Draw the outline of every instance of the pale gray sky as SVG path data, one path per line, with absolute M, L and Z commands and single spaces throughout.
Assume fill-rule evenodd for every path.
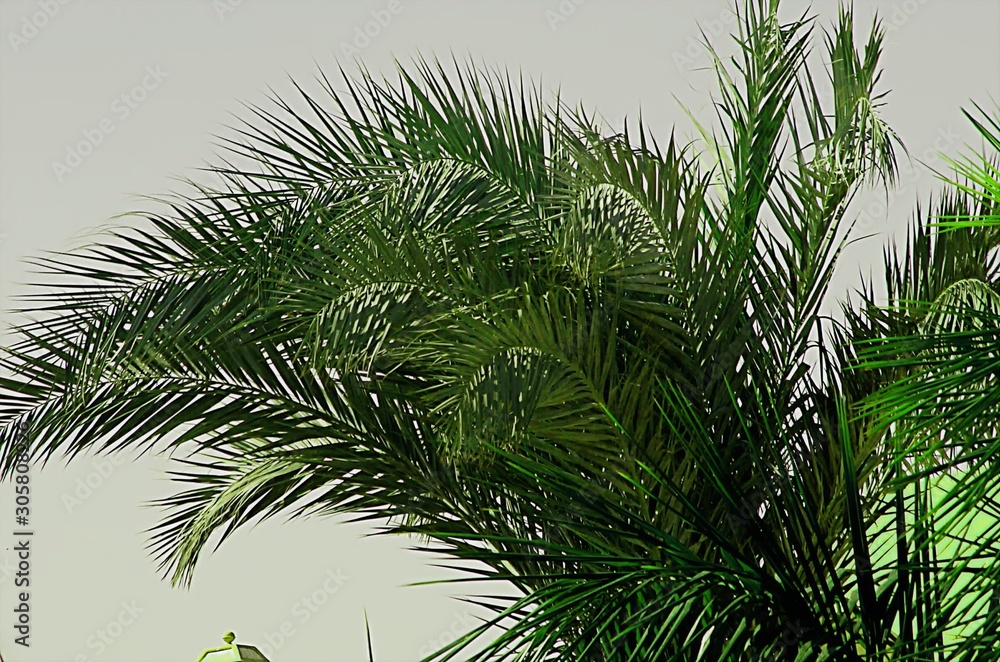
M 374 72 L 391 72 L 393 58 L 455 53 L 538 78 L 549 91 L 561 86 L 563 99 L 597 110 L 615 125 L 638 112 L 664 141 L 675 124 L 681 137 L 695 135 L 674 94 L 701 118 L 712 119 L 707 93 L 716 89 L 706 52 L 697 45 L 697 22 L 722 45 L 733 25 L 730 0 L 643 1 L 577 0 L 390 1 L 164 0 L 0 0 L 0 309 L 10 309 L 28 276 L 24 258 L 73 246 L 83 233 L 140 204 L 133 196 L 177 190 L 173 176 L 195 177 L 195 168 L 213 159 L 212 134 L 225 134 L 234 114 L 247 117 L 239 102 L 262 103 L 268 86 L 285 95 L 289 76 L 308 82 L 319 67 L 329 71 L 355 54 Z M 463 586 L 404 587 L 404 583 L 449 577 L 402 539 L 364 536 L 374 528 L 322 518 L 283 523 L 279 518 L 240 532 L 200 564 L 191 591 L 171 589 L 156 573 L 143 530 L 159 521 L 160 513 L 140 504 L 171 492 L 164 459 L 120 457 L 111 465 L 89 458 L 32 470 L 32 647 L 14 645 L 14 504 L 11 484 L 0 485 L 0 651 L 7 662 L 192 662 L 228 630 L 271 651 L 272 662 L 357 661 L 366 659 L 363 610 L 368 610 L 379 662 L 413 661 L 472 626 L 474 610 L 449 596 L 474 592 Z M 935 164 L 938 149 L 955 155 L 975 136 L 959 110 L 1000 99 L 1000 5 L 994 0 L 882 0 L 856 3 L 857 24 L 866 30 L 876 8 L 886 21 L 883 87 L 891 90 L 884 113 L 914 157 L 913 167 L 901 156 L 903 173 L 888 210 L 875 193 L 858 200 L 859 234 L 878 234 L 848 249 L 831 287 L 837 297 L 857 283 L 859 270 L 881 272 L 883 245 L 892 232 L 901 233 L 919 195 L 922 202 L 938 184 L 916 158 Z M 823 27 L 837 15 L 835 1 L 812 3 Z M 786 19 L 804 12 L 807 2 L 784 0 Z M 373 36 L 354 42 L 367 25 Z

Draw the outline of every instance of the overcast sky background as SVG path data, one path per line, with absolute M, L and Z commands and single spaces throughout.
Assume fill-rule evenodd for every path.
M 178 190 L 177 177 L 199 177 L 195 169 L 214 158 L 213 134 L 232 135 L 233 116 L 249 117 L 239 102 L 264 103 L 268 87 L 287 95 L 290 77 L 309 83 L 319 66 L 333 75 L 338 59 L 350 69 L 354 54 L 372 71 L 392 74 L 393 58 L 451 53 L 523 73 L 571 103 L 599 111 L 615 127 L 641 110 L 654 135 L 665 141 L 673 125 L 684 140 L 696 135 L 674 96 L 705 122 L 714 120 L 708 93 L 717 90 L 708 56 L 697 44 L 699 23 L 725 54 L 733 51 L 726 36 L 734 26 L 730 0 L 652 1 L 565 0 L 320 2 L 261 0 L 0 1 L 0 309 L 10 310 L 29 279 L 25 258 L 78 245 L 87 233 L 121 213 L 142 208 L 135 196 Z M 272 662 L 365 661 L 364 612 L 368 610 L 378 662 L 414 661 L 473 626 L 476 610 L 451 597 L 474 592 L 460 585 L 403 586 L 453 576 L 399 538 L 365 537 L 374 527 L 322 518 L 285 523 L 279 518 L 240 532 L 200 563 L 191 591 L 172 589 L 161 579 L 147 550 L 144 530 L 160 521 L 160 511 L 140 505 L 174 491 L 163 475 L 170 462 L 126 454 L 103 466 L 94 457 L 32 469 L 32 636 L 29 650 L 13 644 L 14 505 L 11 484 L 0 485 L 0 651 L 7 662 L 193 662 L 204 648 L 220 644 L 222 632 L 233 629 L 240 640 L 270 650 Z M 1000 96 L 1000 4 L 993 0 L 868 0 L 857 3 L 858 40 L 865 38 L 875 10 L 886 20 L 882 89 L 891 89 L 883 114 L 911 152 L 900 155 L 901 181 L 890 197 L 868 192 L 852 208 L 862 218 L 856 233 L 877 235 L 848 248 L 840 263 L 825 310 L 860 282 L 859 272 L 881 274 L 883 245 L 894 235 L 901 236 L 918 198 L 923 202 L 940 186 L 921 160 L 939 168 L 938 150 L 957 156 L 977 136 L 960 112 L 976 102 L 988 109 Z M 89 153 L 67 164 L 73 147 L 103 126 L 112 128 Z M 836 1 L 813 2 L 820 26 L 830 26 L 837 13 Z M 809 7 L 804 1 L 784 0 L 783 19 L 795 18 Z M 144 84 L 144 98 L 126 109 L 119 98 Z M 379 15 L 386 25 L 372 23 L 367 41 L 356 38 Z

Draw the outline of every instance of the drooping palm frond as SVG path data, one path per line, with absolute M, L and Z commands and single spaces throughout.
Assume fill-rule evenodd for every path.
M 461 73 L 462 92 L 446 83 L 444 72 L 418 63 L 419 78 L 403 71 L 399 88 L 380 87 L 366 77 L 368 97 L 355 96 L 361 110 L 337 124 L 315 104 L 321 126 L 341 126 L 323 139 L 316 126 L 308 130 L 323 153 L 300 159 L 305 169 L 294 177 L 220 170 L 231 186 L 172 204 L 171 213 L 147 217 L 154 230 L 121 233 L 89 254 L 50 261 L 54 273 L 92 281 L 69 295 L 38 295 L 47 320 L 22 326 L 23 339 L 5 357 L 3 450 L 9 459 L 25 422 L 34 458 L 169 439 L 176 447 L 194 441 L 212 458 L 191 464 L 200 486 L 165 502 L 176 510 L 156 532 L 155 546 L 174 581 L 186 583 L 198 554 L 213 534 L 311 497 L 327 510 L 376 509 L 381 516 L 448 520 L 461 517 L 482 532 L 494 515 L 466 503 L 483 470 L 477 444 L 541 434 L 597 459 L 619 454 L 619 435 L 600 409 L 610 404 L 640 429 L 656 419 L 638 403 L 658 369 L 644 362 L 653 348 L 664 356 L 685 356 L 664 230 L 678 217 L 694 218 L 701 185 L 675 146 L 655 157 L 668 204 L 653 216 L 584 166 L 580 157 L 595 148 L 561 124 L 558 113 L 518 104 L 523 94 L 512 87 L 489 97 L 482 86 L 505 83 L 469 69 Z M 305 139 L 272 115 L 274 132 Z M 258 145 L 255 153 L 266 167 L 280 161 Z M 291 147 L 276 138 L 260 144 L 289 154 Z M 483 493 L 481 500 L 492 508 L 505 494 Z M 354 162 L 349 178 L 333 164 Z
M 856 50 L 852 12 L 844 7 L 826 42 L 834 107 L 825 109 L 806 64 L 811 20 L 779 21 L 777 0 L 751 0 L 739 12 L 738 55 L 730 64 L 713 55 L 719 80 L 721 188 L 673 138 L 662 149 L 646 131 L 615 133 L 504 75 L 419 60 L 389 81 L 364 73 L 340 92 L 323 76 L 318 97 L 295 85 L 309 115 L 278 97 L 225 144 L 244 165 L 218 167 L 222 188 L 198 187 L 86 252 L 43 261 L 67 292 L 38 294 L 0 363 L 0 459 L 7 473 L 25 441 L 32 460 L 121 447 L 194 452 L 173 475 L 186 489 L 159 502 L 168 512 L 150 544 L 173 583 L 188 584 L 200 553 L 249 521 L 268 516 L 349 513 L 419 537 L 423 548 L 481 564 L 472 576 L 513 583 L 522 598 L 479 598 L 497 617 L 431 658 L 452 660 L 493 624 L 507 629 L 472 660 L 984 660 L 994 646 L 997 526 L 985 525 L 980 543 L 962 532 L 975 510 L 996 511 L 996 473 L 982 458 L 995 447 L 994 401 L 982 393 L 996 381 L 995 235 L 979 229 L 932 236 L 922 218 L 902 260 L 886 258 L 890 300 L 934 302 L 882 310 L 869 291 L 827 340 L 818 310 L 840 252 L 847 205 L 861 185 L 895 180 L 895 134 L 878 116 L 882 29 L 873 25 L 864 50 Z M 941 213 L 969 219 L 983 215 L 982 177 L 943 198 Z M 925 411 L 932 401 L 942 407 L 933 430 Z M 813 347 L 820 349 L 817 373 L 804 360 Z M 860 349 L 867 340 L 882 353 L 874 357 Z

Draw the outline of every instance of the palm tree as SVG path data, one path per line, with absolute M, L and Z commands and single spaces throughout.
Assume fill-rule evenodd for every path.
M 936 210 L 914 226 L 903 259 L 886 256 L 886 281 L 891 305 L 880 311 L 877 323 L 856 320 L 869 338 L 859 342 L 857 370 L 892 370 L 898 378 L 870 396 L 860 409 L 880 416 L 891 476 L 882 487 L 882 517 L 896 522 L 872 542 L 886 547 L 882 581 L 886 588 L 902 594 L 895 609 L 894 650 L 910 656 L 902 659 L 999 659 L 1000 645 L 994 624 L 1000 616 L 1000 478 L 994 458 L 1000 447 L 1000 279 L 1000 181 L 995 150 L 1000 146 L 1000 113 L 991 117 L 977 106 L 982 119 L 965 112 L 984 140 L 984 152 L 962 162 L 946 159 L 965 181 L 944 179 L 953 187 L 938 200 Z M 863 297 L 867 307 L 872 308 L 871 290 Z
M 863 50 L 855 46 L 852 12 L 845 7 L 824 41 L 834 102 L 825 109 L 806 61 L 812 19 L 779 22 L 777 0 L 753 0 L 740 10 L 739 55 L 729 67 L 716 56 L 722 138 L 706 134 L 706 148 L 718 161 L 706 169 L 690 146 L 659 145 L 643 126 L 619 134 L 506 75 L 418 60 L 390 82 L 365 72 L 339 93 L 324 75 L 325 104 L 298 87 L 310 116 L 277 98 L 227 143 L 233 157 L 212 171 L 224 180 L 220 188 L 199 185 L 88 250 L 41 261 L 66 291 L 38 293 L 0 362 L 0 457 L 7 475 L 21 456 L 37 461 L 90 449 L 190 450 L 174 477 L 187 487 L 161 503 L 169 513 L 153 533 L 153 548 L 172 584 L 187 585 L 204 545 L 250 521 L 290 510 L 293 515 L 348 513 L 385 523 L 384 532 L 419 535 L 423 548 L 479 564 L 476 576 L 515 585 L 521 598 L 482 597 L 496 618 L 428 659 L 452 659 L 494 624 L 506 630 L 470 660 L 998 660 L 997 524 L 972 544 L 963 537 L 963 521 L 995 505 L 1000 470 L 983 460 L 996 445 L 997 401 L 983 390 L 997 379 L 996 309 L 986 305 L 997 292 L 997 230 L 981 219 L 997 212 L 975 176 L 940 200 L 938 212 L 956 224 L 949 235 L 930 233 L 923 217 L 902 261 L 886 256 L 891 308 L 878 307 L 871 289 L 827 338 L 819 309 L 841 248 L 848 204 L 864 185 L 895 181 L 897 138 L 878 115 L 881 30 L 874 24 Z M 942 471 L 965 468 L 946 507 L 931 503 Z M 927 414 L 942 386 L 955 396 Z M 804 361 L 808 350 L 819 351 L 815 368 Z

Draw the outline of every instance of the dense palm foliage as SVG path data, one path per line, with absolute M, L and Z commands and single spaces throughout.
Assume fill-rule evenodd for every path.
M 0 451 L 6 472 L 25 439 L 31 459 L 124 447 L 192 450 L 175 477 L 188 487 L 163 503 L 169 512 L 152 541 L 171 581 L 186 585 L 202 548 L 250 520 L 278 513 L 350 513 L 382 522 L 457 561 L 478 561 L 478 577 L 512 583 L 523 599 L 482 598 L 506 632 L 474 660 L 999 660 L 1000 470 L 989 458 L 997 451 L 1000 289 L 997 169 L 992 160 L 970 161 L 931 212 L 918 212 L 903 257 L 887 251 L 888 306 L 879 304 L 870 283 L 838 324 L 819 315 L 836 258 L 845 244 L 847 207 L 862 185 L 894 182 L 898 141 L 879 116 L 879 28 L 857 49 L 851 12 L 845 8 L 824 41 L 833 107 L 824 107 L 807 64 L 812 19 L 779 22 L 776 0 L 749 2 L 740 12 L 739 54 L 728 67 L 718 59 L 720 138 L 707 137 L 716 165 L 706 170 L 691 147 L 656 143 L 644 128 L 616 134 L 504 75 L 419 62 L 388 82 L 365 74 L 340 93 L 323 77 L 324 101 L 300 89 L 308 115 L 277 98 L 229 144 L 236 164 L 218 168 L 224 187 L 201 187 L 90 250 L 44 261 L 64 291 L 38 293 L 1 362 Z M 998 147 L 1000 127 L 984 113 L 975 126 Z M 477 632 L 434 657 L 456 657 Z

